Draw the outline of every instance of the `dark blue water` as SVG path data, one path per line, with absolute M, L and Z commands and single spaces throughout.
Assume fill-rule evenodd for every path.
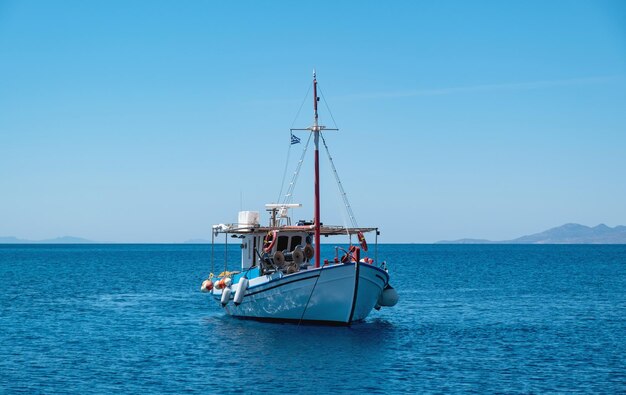
M 402 298 L 396 307 L 372 313 L 366 322 L 343 328 L 258 323 L 227 318 L 198 288 L 209 271 L 209 246 L 181 245 L 5 246 L 0 246 L 0 393 L 81 393 L 286 392 L 308 393 L 349 392 L 385 393 L 394 392 L 585 392 L 624 393 L 626 389 L 626 246 L 496 246 L 382 245 L 378 253 L 389 261 L 392 283 Z M 234 263 L 239 247 L 233 246 L 231 257 Z

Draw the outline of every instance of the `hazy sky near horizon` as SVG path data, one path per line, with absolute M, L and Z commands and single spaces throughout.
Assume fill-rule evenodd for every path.
M 626 223 L 626 1 L 433 1 L 361 2 L 61 1 L 0 1 L 0 236 L 39 239 L 70 235 L 111 242 L 179 242 L 194 238 L 209 238 L 212 223 L 236 222 L 239 209 L 263 211 L 263 204 L 277 200 L 289 143 L 289 127 L 309 127 L 312 117 L 310 98 L 294 122 L 316 67 L 320 87 L 340 130 L 325 135 L 360 226 L 380 226 L 383 242 L 429 242 L 467 237 L 505 240 L 570 222 L 615 225 Z M 340 197 L 322 151 L 322 222 L 343 225 Z M 295 200 L 305 205 L 294 213 L 296 218 L 312 218 L 311 150 L 298 181 Z M 319 114 L 322 124 L 335 126 L 322 100 Z M 303 144 L 292 146 L 289 174 L 294 169 Z

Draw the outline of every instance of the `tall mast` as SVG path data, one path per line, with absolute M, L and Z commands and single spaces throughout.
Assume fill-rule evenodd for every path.
M 314 150 L 315 165 L 314 163 L 315 175 L 314 188 L 315 194 L 314 213 L 315 235 L 315 266 L 316 268 L 320 267 L 321 246 L 320 243 L 321 224 L 320 217 L 320 205 L 319 182 L 319 138 L 320 128 L 318 122 L 318 113 L 317 106 L 318 102 L 317 89 L 316 73 L 314 69 L 313 74 L 313 86 L 314 122 L 313 127 L 315 151 Z
M 291 131 L 298 130 L 305 130 L 313 132 L 314 136 L 314 142 L 315 148 L 314 153 L 315 163 L 314 168 L 315 172 L 314 191 L 315 199 L 314 206 L 315 252 L 315 267 L 320 267 L 321 247 L 320 243 L 321 225 L 319 181 L 319 139 L 321 130 L 339 130 L 335 128 L 330 129 L 318 124 L 318 102 L 316 73 L 313 69 L 313 97 L 314 125 L 304 129 L 290 129 Z

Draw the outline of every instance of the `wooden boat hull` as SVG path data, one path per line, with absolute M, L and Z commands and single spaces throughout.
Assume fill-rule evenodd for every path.
M 224 309 L 229 315 L 239 318 L 266 321 L 314 323 L 336 325 L 345 325 L 365 319 L 374 307 L 389 280 L 388 274 L 383 270 L 372 265 L 363 263 L 346 263 L 314 268 L 287 275 L 278 274 L 263 276 L 250 280 L 250 286 L 246 291 L 243 301 L 237 306 L 232 302 L 233 295 Z M 213 290 L 213 298 L 220 303 L 221 290 Z

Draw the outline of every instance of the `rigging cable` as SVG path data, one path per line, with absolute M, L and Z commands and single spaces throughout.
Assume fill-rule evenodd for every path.
M 322 90 L 318 83 L 318 88 L 320 92 L 322 98 L 330 116 L 336 129 L 338 129 L 338 127 L 333 115 L 328 105 Z
M 327 145 L 322 133 L 319 134 L 321 138 L 327 154 L 338 187 L 345 206 L 347 212 L 353 227 L 357 228 L 358 226 L 357 222 L 348 200 L 347 195 L 343 187 Z
M 309 304 L 314 291 L 317 285 L 319 279 L 322 273 L 323 267 L 318 269 L 320 271 L 313 286 L 302 314 L 298 322 L 298 326 L 300 326 Z
M 291 148 L 293 144 L 290 141 L 288 149 L 287 158 L 285 164 L 284 170 L 281 183 L 281 188 L 278 197 L 277 202 L 279 202 L 281 198 L 284 187 L 284 184 L 288 168 Z M 294 126 L 303 107 L 304 103 L 305 103 L 311 89 L 312 83 L 310 83 L 307 92 L 303 99 L 294 119 L 292 123 L 291 128 Z
M 337 183 L 339 188 L 339 192 L 346 208 L 347 213 L 350 217 L 351 223 L 353 227 L 357 227 L 356 223 L 356 219 L 354 215 L 347 199 L 347 195 L 344 191 L 337 172 L 333 162 L 327 146 L 322 135 L 322 139 L 326 148 L 327 154 L 329 158 L 335 177 Z M 336 129 L 338 129 L 338 126 L 331 110 L 326 100 L 322 89 L 318 86 L 319 90 L 325 106 L 329 114 Z M 348 228 L 345 225 L 345 217 L 342 215 L 345 227 Z M 346 230 L 348 236 L 350 236 L 348 231 Z
M 293 193 L 297 180 L 303 161 L 304 163 L 304 158 L 311 140 L 312 133 L 310 133 L 304 148 L 300 159 L 298 163 L 295 171 L 292 177 L 292 180 L 286 193 L 283 200 L 283 204 L 288 204 L 292 202 L 293 197 Z
M 281 184 L 281 188 L 278 197 L 277 202 L 279 202 L 284 188 L 284 184 L 289 163 L 291 147 L 292 146 L 291 141 L 288 150 L 283 174 Z

